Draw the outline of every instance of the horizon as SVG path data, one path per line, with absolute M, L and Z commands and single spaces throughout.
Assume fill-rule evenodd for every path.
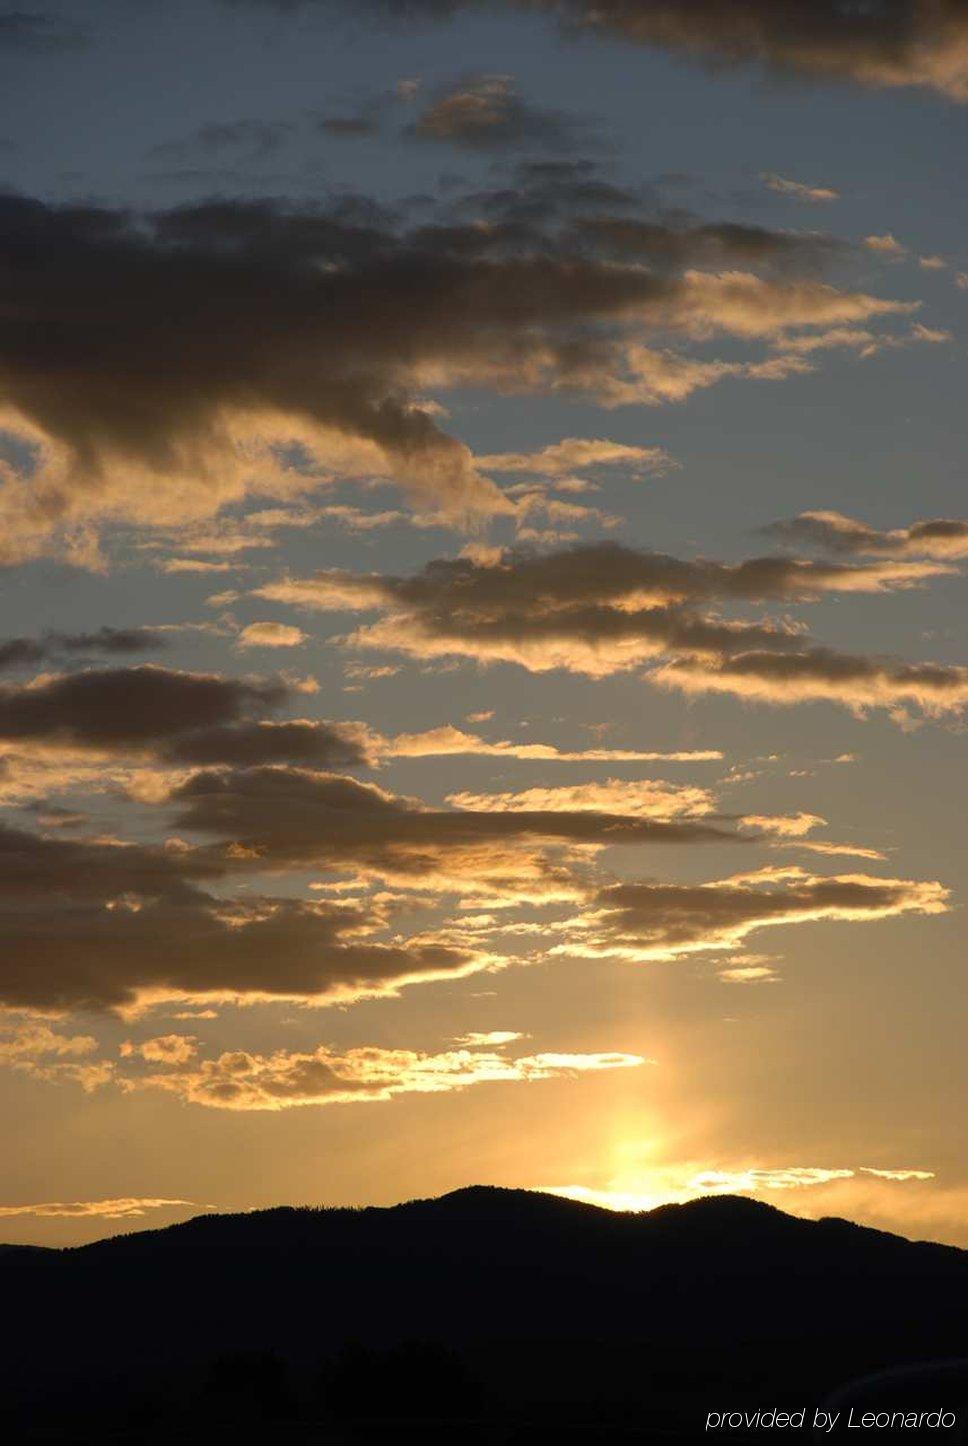
M 436 1196 L 415 1196 L 377 1205 L 366 1201 L 336 1205 L 313 1201 L 286 1202 L 229 1210 L 203 1206 L 183 1218 L 167 1221 L 149 1221 L 146 1210 L 134 1217 L 125 1212 L 130 1202 L 113 1202 L 119 1209 L 118 1216 L 100 1216 L 104 1223 L 101 1232 L 88 1238 L 60 1243 L 0 1240 L 0 1248 L 69 1251 L 138 1235 L 158 1235 L 202 1219 L 226 1219 L 291 1212 L 296 1214 L 365 1213 L 389 1213 L 423 1205 L 437 1205 L 463 1197 L 507 1197 L 534 1196 L 576 1207 L 576 1215 L 646 1217 L 657 1213 L 682 1212 L 689 1215 L 691 1207 L 750 1206 L 753 1212 L 765 1211 L 809 1225 L 833 1221 L 911 1244 L 937 1245 L 944 1250 L 968 1250 L 945 1242 L 887 1231 L 836 1215 L 806 1215 L 754 1195 L 721 1191 L 691 1197 L 687 1200 L 644 1205 L 616 1203 L 613 1196 L 600 1201 L 546 1187 L 533 1188 L 475 1183 L 455 1187 Z M 71 1212 L 81 1202 L 59 1202 L 56 1208 L 64 1213 L 50 1218 L 77 1219 Z M 129 1228 L 104 1229 L 111 1221 L 116 1226 L 133 1219 Z
M 964 952 L 965 762 L 968 702 L 964 421 L 968 195 L 958 183 L 968 108 L 968 17 L 963 1 L 799 5 L 627 0 L 172 0 L 162 8 L 119 0 L 33 0 L 0 14 L 0 734 L 0 1239 L 58 1246 L 296 1199 L 333 1207 L 439 1197 L 478 1179 L 619 1210 L 733 1196 L 968 1249 Z

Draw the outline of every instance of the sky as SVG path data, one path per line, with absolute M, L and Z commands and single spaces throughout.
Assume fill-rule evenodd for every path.
M 633 1210 L 724 1191 L 968 1247 L 963 900 L 966 666 L 964 424 L 968 193 L 961 181 L 968 103 L 968 7 L 963 0 L 697 0 L 452 0 L 91 0 L 0 10 L 0 1064 L 1 1238 L 60 1246 L 218 1211 L 291 1204 L 389 1204 L 477 1183 L 526 1187 Z

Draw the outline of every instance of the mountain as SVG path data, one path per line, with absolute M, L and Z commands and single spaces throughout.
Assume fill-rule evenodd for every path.
M 176 1419 L 184 1441 L 217 1439 L 216 1424 L 274 1422 L 270 1439 L 327 1442 L 392 1440 L 431 1442 L 513 1441 L 525 1421 L 557 1441 L 564 1426 L 598 1433 L 580 1439 L 685 1439 L 706 1410 L 821 1404 L 831 1393 L 867 1373 L 888 1373 L 874 1394 L 913 1374 L 915 1395 L 948 1366 L 923 1364 L 968 1356 L 968 1251 L 908 1240 L 836 1219 L 806 1221 L 742 1197 L 713 1197 L 639 1214 L 621 1214 L 535 1192 L 475 1187 L 382 1209 L 272 1209 L 239 1215 L 205 1215 L 167 1229 L 138 1232 L 67 1250 L 8 1247 L 0 1251 L 0 1289 L 12 1338 L 1 1353 L 0 1380 L 7 1440 L 94 1440 L 167 1441 Z M 968 1397 L 968 1384 L 956 1374 L 943 1389 Z

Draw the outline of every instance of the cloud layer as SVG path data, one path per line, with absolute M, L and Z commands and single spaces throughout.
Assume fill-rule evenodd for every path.
M 660 48 L 699 59 L 712 67 L 754 65 L 782 75 L 851 82 L 870 87 L 926 87 L 959 102 L 968 99 L 968 19 L 963 0 L 875 0 L 861 7 L 832 0 L 690 0 L 687 5 L 678 0 L 507 0 L 513 8 L 543 11 L 558 19 L 572 34 L 595 34 Z M 402 18 L 436 18 L 474 5 L 476 0 L 369 0 L 373 9 Z
M 361 197 L 313 210 L 267 201 L 216 201 L 141 216 L 95 206 L 56 206 L 10 194 L 0 200 L 6 285 L 0 426 L 15 438 L 23 463 L 5 462 L 0 477 L 0 517 L 6 561 L 29 557 L 57 543 L 79 562 L 98 559 L 92 529 L 112 520 L 171 527 L 204 518 L 251 492 L 282 498 L 310 491 L 335 477 L 392 477 L 423 507 L 456 522 L 513 513 L 513 504 L 475 463 L 467 447 L 441 429 L 427 394 L 467 385 L 498 391 L 584 396 L 604 406 L 674 402 L 727 376 L 779 380 L 813 364 L 787 342 L 860 327 L 909 315 L 917 305 L 836 288 L 812 275 L 831 247 L 822 240 L 748 227 L 635 220 L 642 201 L 572 161 L 524 164 L 507 186 L 453 199 L 429 221 L 416 226 Z M 768 351 L 751 359 L 712 360 L 676 349 L 719 336 Z
M 162 1090 L 211 1108 L 238 1110 L 277 1110 L 300 1106 L 386 1101 L 400 1094 L 454 1092 L 482 1083 L 529 1082 L 576 1075 L 585 1072 L 639 1067 L 647 1062 L 642 1056 L 625 1053 L 544 1053 L 510 1058 L 499 1040 L 494 1047 L 463 1047 L 433 1055 L 405 1049 L 357 1048 L 341 1054 L 322 1046 L 311 1052 L 278 1052 L 265 1056 L 242 1051 L 226 1052 L 191 1069 L 165 1071 L 126 1079 L 125 1088 Z
M 892 659 L 847 654 L 820 645 L 790 619 L 724 619 L 713 605 L 759 602 L 810 602 L 829 594 L 877 594 L 915 586 L 954 570 L 947 561 L 909 559 L 824 563 L 795 558 L 761 557 L 734 564 L 684 560 L 604 542 L 544 553 L 519 551 L 435 561 L 411 577 L 329 570 L 307 579 L 286 579 L 260 587 L 257 596 L 308 609 L 382 612 L 383 618 L 357 628 L 346 641 L 354 647 L 405 653 L 417 658 L 464 657 L 481 663 L 512 662 L 538 674 L 555 668 L 600 677 L 656 662 L 647 678 L 658 686 L 687 693 L 720 692 L 776 704 L 824 700 L 842 704 L 856 712 L 879 706 L 895 713 L 913 707 L 930 717 L 959 712 L 968 700 L 968 669 L 939 663 L 909 664 Z

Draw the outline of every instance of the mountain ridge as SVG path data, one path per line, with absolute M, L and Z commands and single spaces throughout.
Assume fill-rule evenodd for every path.
M 205 1211 L 170 1225 L 131 1230 L 76 1245 L 49 1246 L 0 1242 L 0 1258 L 12 1252 L 58 1256 L 94 1252 L 130 1241 L 160 1241 L 203 1230 L 216 1230 L 224 1223 L 238 1229 L 241 1222 L 252 1222 L 254 1230 L 275 1221 L 317 1223 L 378 1218 L 402 1220 L 423 1214 L 438 1214 L 450 1220 L 493 1224 L 502 1220 L 572 1223 L 583 1221 L 647 1223 L 655 1227 L 675 1224 L 733 1229 L 770 1223 L 771 1228 L 819 1227 L 857 1232 L 856 1239 L 876 1240 L 944 1252 L 968 1261 L 968 1250 L 942 1242 L 913 1238 L 837 1216 L 799 1217 L 771 1203 L 736 1194 L 711 1195 L 684 1202 L 663 1204 L 647 1210 L 616 1210 L 543 1190 L 487 1185 L 468 1185 L 434 1196 L 410 1198 L 390 1205 L 331 1206 L 327 1205 L 279 1205 L 239 1211 Z
M 911 1367 L 968 1355 L 968 1251 L 875 1230 L 833 1217 L 811 1222 L 747 1197 L 716 1196 L 639 1213 L 617 1212 L 549 1193 L 480 1186 L 381 1208 L 283 1207 L 231 1215 L 201 1214 L 185 1222 L 59 1250 L 0 1249 L 0 1284 L 11 1339 L 0 1353 L 0 1424 L 13 1441 L 26 1422 L 67 1422 L 65 1440 L 103 1441 L 123 1416 L 126 1441 L 208 1440 L 204 1421 L 263 1412 L 275 1425 L 259 1439 L 283 1439 L 276 1424 L 284 1417 L 328 1423 L 326 1441 L 357 1441 L 339 1425 L 366 1415 L 378 1398 L 396 1419 L 542 1420 L 557 1441 L 562 1427 L 584 1418 L 672 1425 L 689 1439 L 699 1401 L 715 1409 L 728 1382 L 730 1403 L 816 1400 L 870 1375 L 910 1378 Z M 141 1412 L 165 1420 L 168 1436 L 138 1436 L 129 1423 Z M 475 1440 L 469 1435 L 401 1437 L 392 1440 Z M 91 1437 L 78 1436 L 77 1421 L 91 1422 Z

